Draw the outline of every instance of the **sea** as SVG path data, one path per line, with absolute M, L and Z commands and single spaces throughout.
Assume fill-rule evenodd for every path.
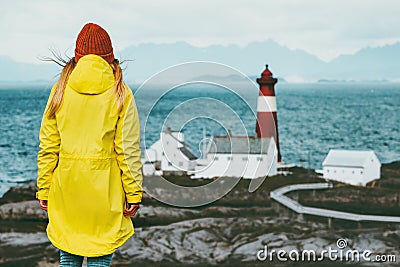
M 304 84 L 278 83 L 275 88 L 277 105 L 279 141 L 283 161 L 314 170 L 322 168 L 321 164 L 330 149 L 374 150 L 382 164 L 400 160 L 400 121 L 399 116 L 400 108 L 400 83 L 314 83 Z M 226 135 L 229 131 L 233 135 L 254 135 L 256 120 L 256 107 L 258 92 L 257 88 L 235 91 L 209 84 L 188 85 L 166 90 L 162 85 L 144 89 L 139 85 L 129 85 L 134 92 L 141 125 L 141 145 L 143 151 L 159 139 L 160 132 L 168 127 L 174 130 L 183 132 L 185 141 L 196 156 L 201 157 L 204 146 L 213 135 Z M 42 116 L 51 87 L 51 83 L 0 83 L 0 197 L 12 186 L 23 184 L 37 179 L 37 156 L 39 145 L 38 135 Z

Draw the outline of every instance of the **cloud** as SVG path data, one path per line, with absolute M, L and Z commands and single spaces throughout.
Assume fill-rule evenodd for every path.
M 74 42 L 77 34 L 84 24 L 89 21 L 97 22 L 109 31 L 117 51 L 131 45 L 145 42 L 166 43 L 185 41 L 196 46 L 205 46 L 213 44 L 232 44 L 245 45 L 254 41 L 261 41 L 269 38 L 293 49 L 303 49 L 324 59 L 328 60 L 342 53 L 351 53 L 365 46 L 373 46 L 400 41 L 400 34 L 397 30 L 400 20 L 400 2 L 388 0 L 375 1 L 371 0 L 334 1 L 306 0 L 299 1 L 295 0 L 267 1 L 263 0 L 247 1 L 210 0 L 198 1 L 171 0 L 167 1 L 130 1 L 126 0 L 114 1 L 57 1 L 45 0 L 29 1 L 15 0 L 2 3 L 0 22 L 0 30 L 2 42 L 0 42 L 0 53 L 21 61 L 38 62 L 36 57 L 48 54 L 47 48 L 54 47 L 62 51 L 69 49 L 71 56 L 74 46 Z

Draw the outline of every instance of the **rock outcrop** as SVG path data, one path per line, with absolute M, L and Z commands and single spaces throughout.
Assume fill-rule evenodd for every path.
M 375 224 L 366 229 L 361 229 L 358 224 L 335 221 L 330 229 L 324 219 L 302 217 L 282 208 L 274 210 L 268 197 L 269 191 L 281 186 L 295 183 L 320 181 L 311 172 L 296 168 L 292 176 L 270 178 L 260 189 L 253 193 L 247 191 L 247 181 L 242 182 L 224 198 L 207 206 L 198 208 L 178 208 L 165 205 L 145 194 L 141 208 L 133 220 L 136 234 L 115 252 L 112 267 L 142 266 L 231 266 L 285 266 L 289 264 L 280 262 L 275 258 L 273 262 L 257 260 L 257 252 L 266 247 L 270 250 L 300 251 L 313 249 L 319 256 L 324 249 L 337 249 L 337 239 L 345 239 L 347 243 L 345 250 L 353 249 L 360 251 L 368 250 L 372 251 L 371 257 L 378 254 L 396 256 L 397 263 L 386 263 L 386 266 L 399 266 L 400 256 L 399 246 L 400 240 L 400 225 Z M 40 267 L 58 267 L 58 250 L 50 244 L 46 236 L 47 214 L 39 208 L 38 201 L 34 199 L 36 188 L 34 182 L 11 189 L 0 200 L 0 267 L 10 266 L 15 267 L 35 266 Z M 386 178 L 382 180 L 381 185 L 393 189 L 393 184 L 398 185 L 398 164 L 390 169 L 382 169 Z M 317 267 L 328 263 L 332 266 L 342 266 L 343 262 L 333 263 L 325 258 L 325 262 L 315 263 Z M 382 263 L 358 262 L 357 266 L 380 266 Z M 309 266 L 310 261 L 291 263 L 297 266 Z M 310 194 L 306 198 L 313 199 L 314 195 Z M 320 202 L 325 199 L 318 195 Z M 305 199 L 301 193 L 298 197 Z

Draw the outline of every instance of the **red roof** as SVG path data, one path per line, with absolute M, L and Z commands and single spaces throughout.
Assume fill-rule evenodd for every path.
M 262 73 L 261 76 L 264 77 L 272 77 L 272 72 L 268 69 L 268 65 L 267 63 L 266 68 Z
M 273 78 L 273 76 L 272 72 L 268 69 L 268 65 L 267 64 L 265 69 L 261 74 L 261 78 L 258 78 L 256 79 L 257 83 L 262 84 L 274 84 L 278 81 L 277 80 L 276 78 Z

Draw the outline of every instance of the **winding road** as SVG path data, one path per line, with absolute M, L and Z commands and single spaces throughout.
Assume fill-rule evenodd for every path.
M 270 192 L 270 197 L 282 205 L 300 214 L 304 214 L 332 218 L 355 221 L 370 221 L 381 222 L 400 223 L 400 217 L 391 216 L 367 215 L 326 209 L 310 207 L 302 205 L 296 201 L 284 195 L 292 191 L 302 190 L 319 189 L 324 189 L 333 188 L 333 185 L 330 183 L 309 183 L 307 184 L 296 184 L 282 187 Z

